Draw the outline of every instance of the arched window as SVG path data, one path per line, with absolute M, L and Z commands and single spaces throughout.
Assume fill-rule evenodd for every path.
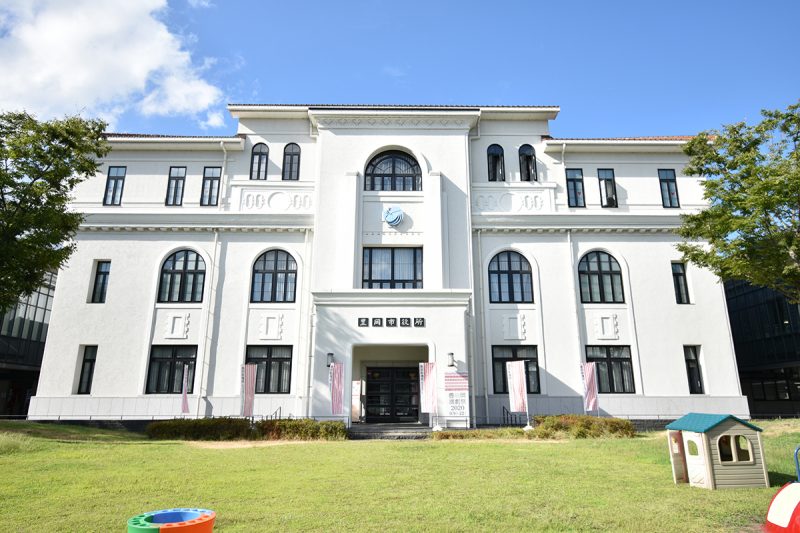
M 379 154 L 372 159 L 367 166 L 365 174 L 365 190 L 422 191 L 421 172 L 420 167 L 416 160 L 407 154 L 399 151 L 390 151 Z
M 162 265 L 158 296 L 158 302 L 170 302 L 193 303 L 202 302 L 205 273 L 205 263 L 201 256 L 194 251 L 186 249 L 177 251 L 168 257 Z
M 512 251 L 503 251 L 494 256 L 490 262 L 488 271 L 489 275 L 490 303 L 533 303 L 531 266 L 528 261 L 519 253 Z
M 489 177 L 489 181 L 505 181 L 504 164 L 504 152 L 501 146 L 496 144 L 493 144 L 488 147 L 487 152 Z
M 521 181 L 538 181 L 537 169 L 535 151 L 531 145 L 525 144 L 519 148 L 520 177 Z
M 266 180 L 267 176 L 268 155 L 269 150 L 266 144 L 262 143 L 259 143 L 253 146 L 252 153 L 250 175 L 250 180 Z
M 286 145 L 284 152 L 284 157 L 282 173 L 282 180 L 299 180 L 300 154 L 300 148 L 296 143 L 291 143 Z
M 616 259 L 608 253 L 600 251 L 588 252 L 580 261 L 578 267 L 581 295 L 581 302 L 586 303 L 624 303 L 623 285 L 620 266 Z
M 261 255 L 256 261 L 253 268 L 251 302 L 256 303 L 283 302 L 294 302 L 296 285 L 297 265 L 293 257 L 287 252 L 280 250 L 271 250 Z

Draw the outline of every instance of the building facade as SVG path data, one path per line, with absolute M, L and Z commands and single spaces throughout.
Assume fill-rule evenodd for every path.
M 554 139 L 548 125 L 559 114 L 557 107 L 512 107 L 231 105 L 228 110 L 240 121 L 234 137 L 108 136 L 113 148 L 97 176 L 79 185 L 73 206 L 86 214 L 76 252 L 60 275 L 38 394 L 31 402 L 30 418 L 157 418 L 181 416 L 181 382 L 187 372 L 191 416 L 237 415 L 242 411 L 242 365 L 257 364 L 255 416 L 342 418 L 349 422 L 416 421 L 453 427 L 500 422 L 508 408 L 505 362 L 525 359 L 530 414 L 583 412 L 581 361 L 598 363 L 601 413 L 634 418 L 675 418 L 692 410 L 749 416 L 739 385 L 722 286 L 710 272 L 681 263 L 675 246 L 680 214 L 703 209 L 700 180 L 683 175 L 685 138 Z M 419 413 L 418 363 L 434 361 L 437 399 L 435 415 Z M 328 363 L 344 364 L 344 416 L 332 415 Z

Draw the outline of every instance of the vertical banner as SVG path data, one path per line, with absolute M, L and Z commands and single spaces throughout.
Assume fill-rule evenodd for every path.
M 343 402 L 343 395 L 344 391 L 343 384 L 343 373 L 344 369 L 342 363 L 332 362 L 329 369 L 329 381 L 331 396 L 331 415 L 344 415 Z
M 599 411 L 596 366 L 595 362 L 581 364 L 584 386 L 584 409 L 586 413 L 593 411 Z
M 181 414 L 189 414 L 188 393 L 188 374 L 189 366 L 184 363 L 183 368 L 182 391 L 181 389 L 182 397 Z
M 256 376 L 257 366 L 256 364 L 243 364 L 242 379 L 242 392 L 243 396 L 242 409 L 242 416 L 247 417 L 253 417 Z
M 437 414 L 436 377 L 436 371 L 435 362 L 419 363 L 420 395 L 420 406 L 423 413 Z
M 351 420 L 359 420 L 361 417 L 361 380 L 353 380 L 351 386 Z
M 528 412 L 527 393 L 525 362 L 523 359 L 518 361 L 510 361 L 506 363 L 506 368 L 510 408 L 510 412 Z

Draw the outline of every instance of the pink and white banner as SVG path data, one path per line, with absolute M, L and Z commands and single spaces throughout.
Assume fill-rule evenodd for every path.
M 581 363 L 584 386 L 584 409 L 586 413 L 598 410 L 598 394 L 596 368 L 596 362 Z
M 436 367 L 434 362 L 419 363 L 420 395 L 421 395 L 420 402 L 421 412 L 435 414 L 437 413 Z
M 181 391 L 182 395 L 182 399 L 181 414 L 189 414 L 188 393 L 188 374 L 189 366 L 185 364 L 183 366 L 183 371 L 182 389 Z
M 257 366 L 256 364 L 245 364 L 243 367 L 243 374 L 242 387 L 243 393 L 242 412 L 242 416 L 249 417 L 253 417 L 254 406 L 255 386 L 256 382 Z
M 528 413 L 525 361 L 520 360 L 518 361 L 510 361 L 506 363 L 506 368 L 510 408 L 511 412 Z
M 344 415 L 343 398 L 344 389 L 343 385 L 344 377 L 344 371 L 343 364 L 341 363 L 332 362 L 329 371 L 329 380 L 331 395 L 331 411 L 332 415 Z

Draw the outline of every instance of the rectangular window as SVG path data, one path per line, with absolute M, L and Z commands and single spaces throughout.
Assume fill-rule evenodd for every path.
M 182 205 L 184 187 L 186 172 L 186 167 L 170 167 L 167 191 L 165 205 L 170 206 L 178 206 Z
M 221 167 L 205 167 L 204 171 L 200 204 L 202 206 L 218 206 L 218 200 L 221 172 Z
M 699 346 L 687 346 L 689 345 L 683 347 L 689 387 L 690 394 L 702 394 L 704 393 L 701 369 L 699 359 Z
M 598 390 L 601 393 L 635 393 L 630 346 L 590 346 L 586 345 L 586 362 L 596 362 Z
M 292 346 L 272 346 L 256 345 L 247 347 L 246 364 L 257 364 L 255 392 L 262 394 L 288 394 L 290 390 L 290 385 L 292 354 Z
M 675 171 L 672 169 L 659 169 L 658 171 L 663 207 L 668 208 L 680 208 Z
M 685 268 L 685 264 L 681 262 L 672 262 L 672 272 L 676 301 L 679 304 L 690 304 Z
M 126 167 L 122 166 L 113 166 L 108 168 L 108 174 L 107 181 L 103 203 L 103 205 L 121 205 L 121 200 L 123 191 L 126 172 Z
M 618 207 L 618 203 L 616 191 L 614 169 L 598 169 L 598 176 L 600 188 L 601 207 Z
M 508 388 L 506 370 L 506 363 L 510 361 L 519 360 L 525 360 L 527 390 L 529 394 L 536 394 L 540 393 L 539 372 L 537 350 L 537 346 L 492 346 L 494 393 L 497 394 L 508 393 Z
M 97 261 L 96 265 L 94 281 L 91 299 L 91 303 L 105 303 L 109 276 L 110 274 L 110 261 Z
M 165 394 L 181 394 L 184 372 L 188 372 L 188 384 L 187 391 L 190 395 L 193 391 L 194 375 L 197 345 L 152 345 L 151 350 L 146 387 L 146 394 L 160 393 Z
M 422 248 L 364 248 L 363 257 L 362 288 L 375 289 L 379 288 L 388 289 L 407 289 L 422 288 Z
M 585 207 L 584 188 L 583 176 L 582 169 L 566 169 L 566 178 L 568 198 L 568 203 L 569 207 Z
M 91 394 L 91 389 L 97 351 L 97 345 L 89 345 L 84 346 L 82 363 L 77 394 Z

